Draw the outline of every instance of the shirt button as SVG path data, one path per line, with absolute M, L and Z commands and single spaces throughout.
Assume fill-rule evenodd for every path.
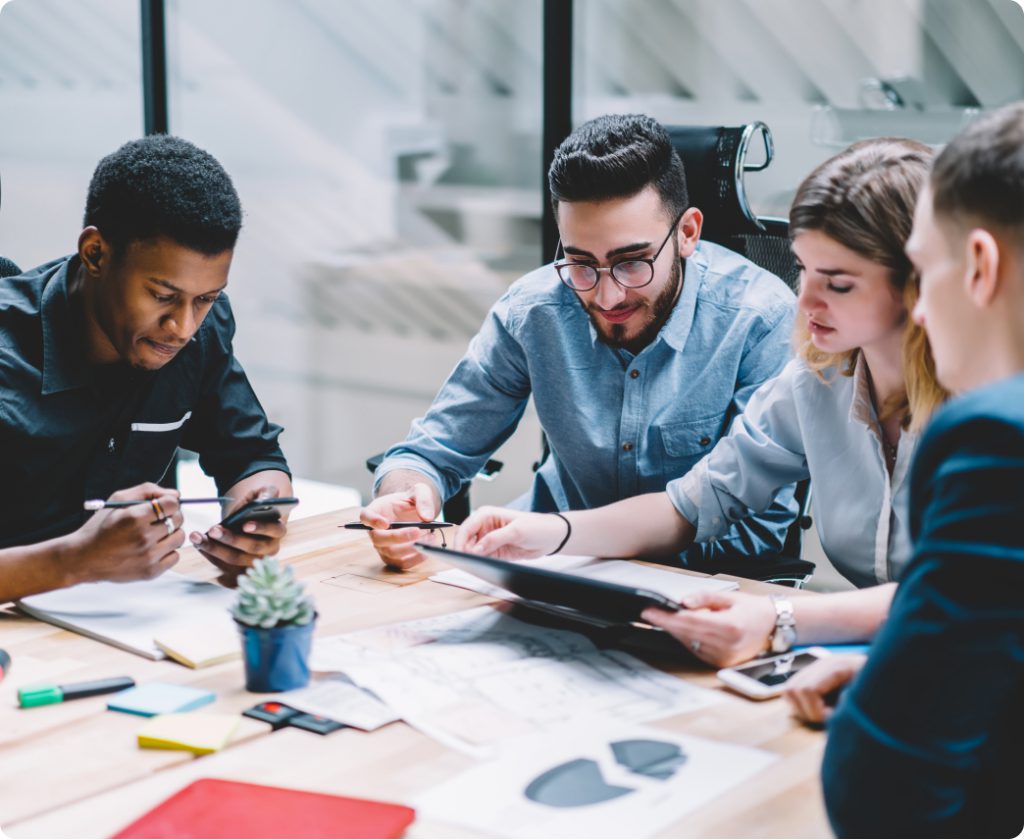
M 623 451 L 627 452 L 627 453 L 632 451 L 633 449 L 633 444 L 629 442 L 625 442 L 622 447 Z
M 630 378 L 635 379 L 639 377 L 640 373 L 638 370 L 634 369 L 630 371 Z
M 108 453 L 113 454 L 116 450 L 116 443 L 115 438 L 111 437 L 107 443 L 107 449 Z
M 711 442 L 710 437 L 704 436 L 699 441 L 700 446 L 708 446 Z

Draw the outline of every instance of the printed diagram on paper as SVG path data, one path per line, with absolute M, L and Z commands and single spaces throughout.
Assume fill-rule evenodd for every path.
M 538 627 L 507 616 L 488 606 L 460 613 L 319 640 L 314 647 L 313 668 L 343 672 L 358 685 L 374 693 L 401 718 L 449 746 L 477 755 L 488 752 L 488 747 L 504 739 L 525 735 L 589 717 L 634 722 L 651 721 L 700 708 L 719 701 L 720 695 L 658 671 L 625 652 L 598 650 L 586 637 L 572 632 Z

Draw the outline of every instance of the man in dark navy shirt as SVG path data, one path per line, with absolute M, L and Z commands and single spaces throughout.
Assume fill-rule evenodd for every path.
M 0 540 L 0 602 L 85 581 L 150 579 L 175 564 L 183 537 L 176 493 L 158 486 L 179 446 L 198 451 L 203 469 L 215 478 L 221 494 L 232 497 L 225 513 L 257 497 L 291 495 L 290 475 L 277 441 L 281 429 L 268 420 L 232 350 L 234 322 L 224 289 L 241 221 L 241 207 L 230 178 L 214 157 L 177 137 L 153 136 L 129 143 L 101 161 L 91 181 L 77 253 L 0 283 Z M 284 523 L 247 523 L 239 535 L 217 526 L 189 538 L 206 557 L 228 573 L 278 549 Z M 84 499 L 148 499 L 150 504 L 85 513 Z
M 915 551 L 866 662 L 823 662 L 793 679 L 794 700 L 806 718 L 824 717 L 821 696 L 854 678 L 832 717 L 823 767 L 823 786 L 830 819 L 839 837 L 1017 837 L 1024 826 L 1024 806 L 1020 794 L 1020 756 L 1024 743 L 1024 341 L 1024 106 L 1023 102 L 979 119 L 950 143 L 935 162 L 927 188 L 921 192 L 907 252 L 920 275 L 921 294 L 913 316 L 927 329 L 940 381 L 959 396 L 937 413 L 920 442 L 912 469 L 910 525 Z

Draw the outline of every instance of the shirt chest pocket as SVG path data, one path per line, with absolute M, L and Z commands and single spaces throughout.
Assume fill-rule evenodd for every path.
M 154 482 L 159 481 L 167 470 L 175 454 L 182 436 L 184 427 L 192 412 L 186 412 L 180 419 L 164 422 L 132 422 L 122 461 L 122 486 L 130 486 L 149 481 Z
M 711 417 L 662 425 L 659 430 L 666 463 L 680 464 L 687 470 L 698 460 L 710 451 L 721 435 L 725 421 L 725 412 Z

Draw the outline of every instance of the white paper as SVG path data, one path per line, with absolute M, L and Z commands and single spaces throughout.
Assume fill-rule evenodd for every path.
M 308 686 L 282 694 L 278 699 L 282 703 L 304 712 L 328 718 L 365 731 L 372 731 L 384 725 L 398 720 L 397 716 L 384 704 L 370 693 L 360 688 L 340 674 L 312 681 Z
M 424 793 L 412 803 L 420 814 L 484 833 L 515 837 L 643 837 L 659 831 L 770 765 L 778 757 L 765 751 L 632 725 L 610 722 L 579 721 L 575 724 L 502 744 L 500 755 Z
M 475 756 L 486 755 L 495 742 L 570 723 L 581 716 L 604 715 L 618 720 L 647 721 L 671 716 L 722 701 L 721 695 L 661 672 L 621 651 L 600 651 L 581 634 L 535 626 L 509 617 L 486 606 L 447 616 L 320 640 L 314 645 L 313 668 L 343 671 L 353 682 L 372 692 L 404 720 L 448 746 Z M 379 645 L 374 649 L 358 641 Z M 394 645 L 399 638 L 406 646 Z
M 231 624 L 230 608 L 235 598 L 233 591 L 211 583 L 193 580 L 173 572 L 168 572 L 153 580 L 122 583 L 107 582 L 88 583 L 29 597 L 17 602 L 19 607 L 34 617 L 151 659 L 162 659 L 166 656 L 154 643 L 154 638 L 194 624 L 216 623 Z

